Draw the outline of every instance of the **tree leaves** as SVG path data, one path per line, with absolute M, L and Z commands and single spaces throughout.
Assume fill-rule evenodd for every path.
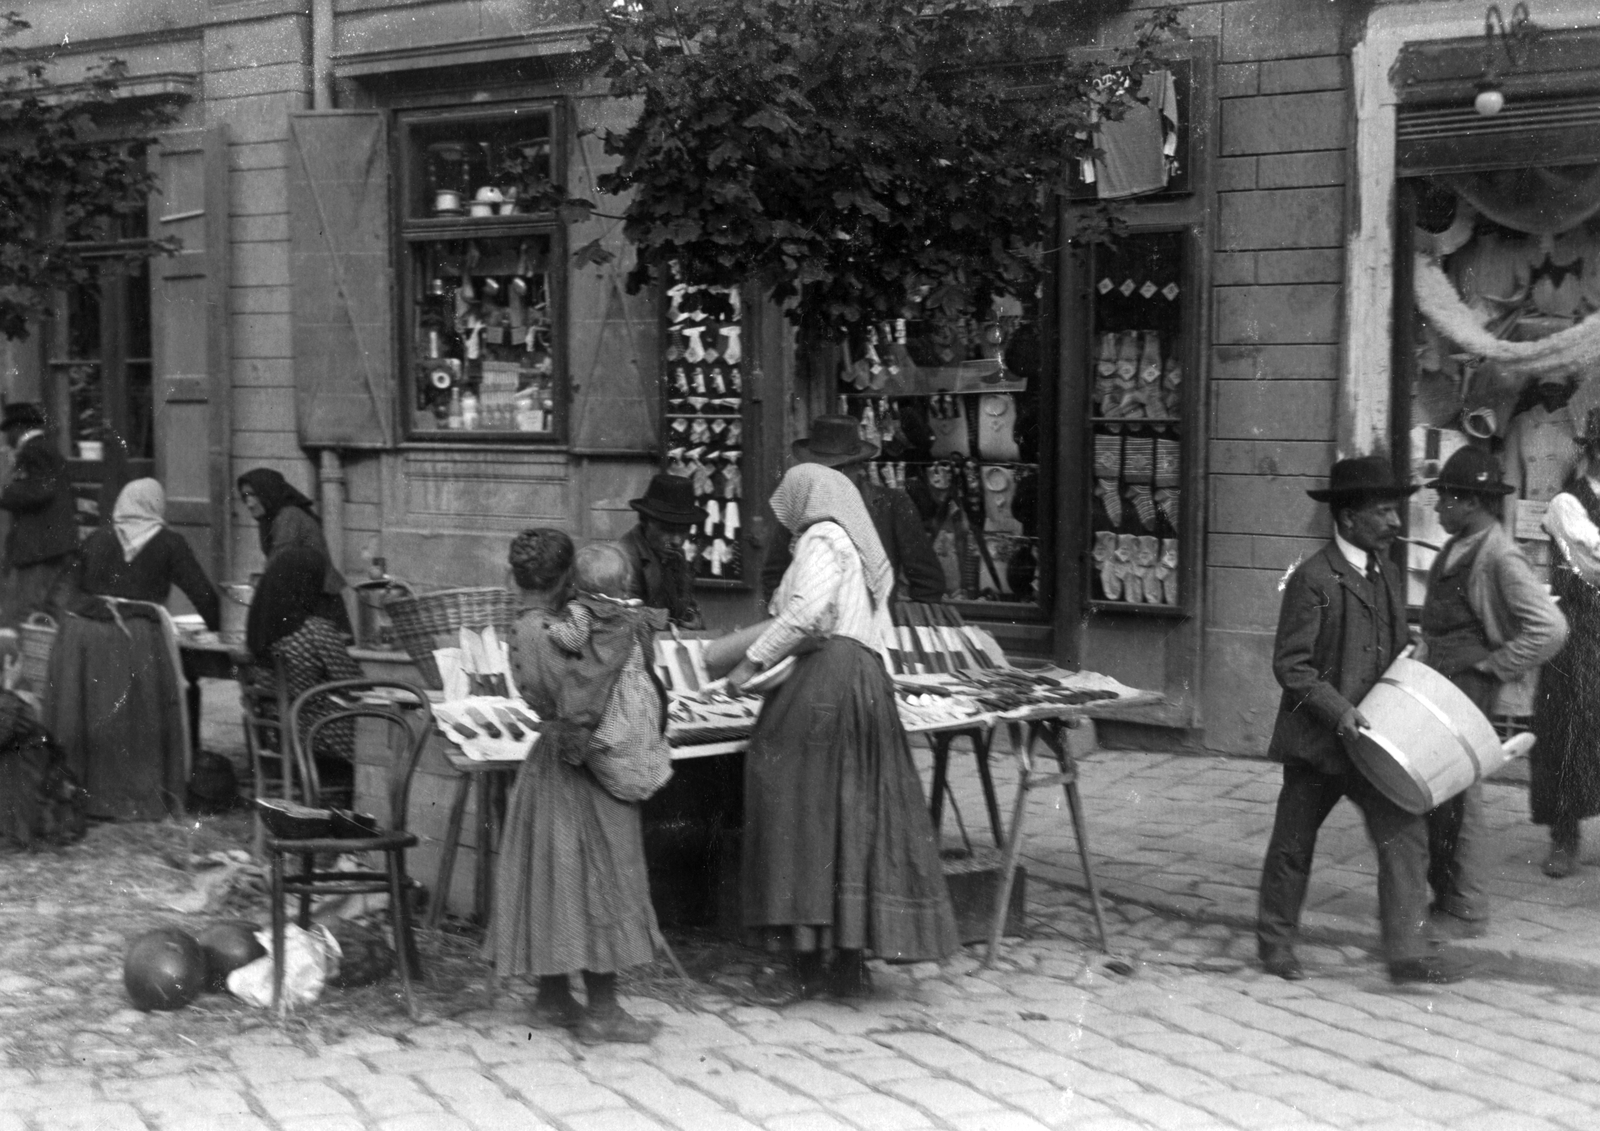
M 645 286 L 670 262 L 699 282 L 724 285 L 756 280 L 801 325 L 835 336 L 861 321 L 900 317 L 915 295 L 952 314 L 971 309 L 993 294 L 1014 294 L 1034 287 L 1041 267 L 1035 249 L 1057 238 L 1054 194 L 1065 188 L 1075 161 L 1092 153 L 1091 103 L 1115 107 L 1093 82 L 1105 69 L 1064 63 L 1064 5 L 994 6 L 981 0 L 638 0 L 604 7 L 596 57 L 608 60 L 612 95 L 640 100 L 643 112 L 629 129 L 604 135 L 607 152 L 621 160 L 597 185 L 604 193 L 628 196 L 624 234 L 640 249 L 628 285 Z M 1159 62 L 1155 50 L 1177 16 L 1162 8 L 1142 22 L 1120 63 L 1131 85 Z

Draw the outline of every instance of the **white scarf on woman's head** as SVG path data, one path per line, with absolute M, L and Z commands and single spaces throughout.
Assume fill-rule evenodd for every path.
M 783 526 L 797 535 L 819 521 L 831 521 L 843 528 L 861 558 L 864 576 L 873 608 L 881 607 L 888 599 L 894 585 L 894 572 L 860 492 L 848 478 L 836 470 L 818 464 L 805 463 L 794 466 L 786 473 L 770 500 L 775 515 Z
M 164 489 L 155 478 L 143 478 L 130 481 L 119 494 L 113 510 L 113 528 L 122 547 L 125 561 L 130 563 L 145 546 L 165 525 L 164 510 L 165 502 Z

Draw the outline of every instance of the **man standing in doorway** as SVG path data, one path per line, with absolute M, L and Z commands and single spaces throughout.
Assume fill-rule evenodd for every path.
M 1379 912 L 1389 976 L 1396 983 L 1449 983 L 1466 976 L 1466 964 L 1458 956 L 1433 950 L 1425 932 L 1427 837 L 1425 821 L 1389 801 L 1355 766 L 1345 748 L 1367 723 L 1356 706 L 1408 643 L 1401 573 L 1386 555 L 1401 527 L 1397 504 L 1418 488 L 1396 484 L 1387 459 L 1371 457 L 1341 460 L 1332 467 L 1328 488 L 1307 491 L 1313 499 L 1330 504 L 1335 530 L 1333 540 L 1293 571 L 1284 589 L 1272 667 L 1283 692 L 1268 757 L 1283 764 L 1283 778 L 1261 880 L 1257 928 L 1259 955 L 1265 971 L 1293 981 L 1306 977 L 1293 946 L 1307 889 L 1318 829 L 1339 799 L 1346 796 L 1360 809 L 1377 852 Z
M 5 405 L 0 430 L 14 453 L 11 478 L 0 494 L 0 508 L 10 512 L 11 524 L 6 539 L 3 575 L 0 579 L 0 627 L 15 630 L 28 615 L 39 610 L 58 616 L 78 542 L 76 515 L 65 462 L 45 431 L 46 418 L 37 404 L 21 403 Z
M 1451 680 L 1488 717 L 1504 684 L 1530 675 L 1560 651 L 1567 638 L 1568 624 L 1519 547 L 1501 523 L 1502 501 L 1516 489 L 1503 481 L 1501 463 L 1488 452 L 1468 447 L 1454 453 L 1428 487 L 1438 490 L 1436 514 L 1449 539 L 1432 564 L 1421 621 L 1424 642 L 1416 657 Z M 1481 876 L 1482 826 L 1480 787 L 1475 784 L 1428 813 L 1429 883 L 1435 895 L 1429 923 L 1436 936 L 1459 938 L 1480 937 L 1486 932 L 1489 912 Z

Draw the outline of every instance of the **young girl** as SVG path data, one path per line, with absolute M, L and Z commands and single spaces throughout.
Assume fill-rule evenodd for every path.
M 524 531 L 511 546 L 511 566 L 525 604 L 514 631 L 511 660 L 519 691 L 542 719 L 541 737 L 521 769 L 508 806 L 487 953 L 499 974 L 537 978 L 538 992 L 528 1020 L 536 1027 L 574 1028 L 582 1043 L 649 1042 L 656 1026 L 626 1014 L 616 996 L 616 972 L 651 961 L 659 931 L 649 894 L 639 809 L 602 786 L 585 761 L 593 739 L 605 733 L 604 707 L 620 677 L 636 670 L 649 679 L 643 660 L 651 629 L 666 624 L 662 610 L 640 609 L 596 596 L 579 598 L 583 614 L 566 604 L 567 620 L 555 613 L 567 600 L 575 564 L 571 542 L 561 531 Z M 611 591 L 614 547 L 588 547 L 581 556 L 586 587 Z M 624 719 L 661 742 L 659 716 Z M 575 970 L 582 971 L 588 1002 L 581 1005 L 572 994 L 568 976 Z M 591 619 L 586 635 L 576 627 L 585 616 Z

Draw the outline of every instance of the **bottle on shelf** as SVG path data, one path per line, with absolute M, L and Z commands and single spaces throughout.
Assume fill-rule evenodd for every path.
M 479 399 L 476 394 L 469 390 L 460 397 L 461 428 L 471 430 L 479 427 L 480 409 Z

